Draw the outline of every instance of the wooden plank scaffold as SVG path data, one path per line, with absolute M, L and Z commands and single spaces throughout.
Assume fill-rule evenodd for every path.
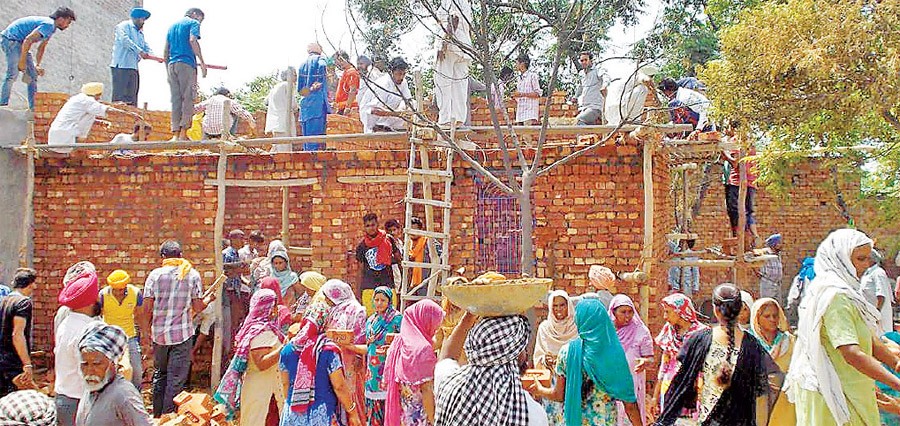
M 405 203 L 404 245 L 402 266 L 403 270 L 400 297 L 402 310 L 411 302 L 427 298 L 438 299 L 435 293 L 438 286 L 446 281 L 449 276 L 450 228 L 450 215 L 452 206 L 451 191 L 453 176 L 452 166 L 454 154 L 449 144 L 434 143 L 419 137 L 427 130 L 414 123 L 410 139 L 410 146 Z M 416 262 L 412 257 L 411 245 L 413 238 L 426 238 L 426 248 L 428 252 L 428 262 Z M 425 230 L 413 229 L 412 222 L 416 205 L 424 207 L 425 215 Z M 414 76 L 417 104 L 420 109 L 424 102 L 424 96 L 421 87 L 421 74 L 417 71 Z M 412 273 L 414 269 L 422 269 L 424 275 L 425 269 L 429 270 L 429 274 L 420 282 L 412 282 Z M 443 185 L 443 197 L 435 200 L 432 185 L 436 183 Z M 437 154 L 437 160 L 443 164 L 443 169 L 432 169 L 430 151 Z M 438 231 L 436 227 L 435 208 L 441 209 L 441 226 Z M 415 196 L 415 184 L 421 184 L 421 198 Z M 450 128 L 450 138 L 455 140 L 456 130 L 455 125 Z M 426 290 L 425 295 L 416 294 L 424 287 Z M 441 243 L 442 251 L 437 250 L 437 241 Z

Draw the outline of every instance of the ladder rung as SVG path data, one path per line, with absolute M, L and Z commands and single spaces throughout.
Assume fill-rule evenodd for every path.
M 424 230 L 412 229 L 407 228 L 405 231 L 407 234 L 426 237 L 438 239 L 446 239 L 450 236 L 444 233 L 429 231 Z
M 414 204 L 418 204 L 431 206 L 448 209 L 453 207 L 451 203 L 437 200 L 432 200 L 416 198 L 406 198 L 406 202 Z
M 452 178 L 453 176 L 452 172 L 441 170 L 427 169 L 413 168 L 409 168 L 408 171 L 411 174 L 416 174 L 433 176 L 437 176 L 445 178 Z
M 448 271 L 450 270 L 450 266 L 446 266 L 441 264 L 435 263 L 428 263 L 408 261 L 403 261 L 401 266 L 408 268 L 419 268 L 430 269 L 435 268 Z

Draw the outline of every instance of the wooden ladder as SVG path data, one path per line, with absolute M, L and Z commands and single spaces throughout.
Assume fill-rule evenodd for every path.
M 452 164 L 454 155 L 448 144 L 427 140 L 421 136 L 427 130 L 414 125 L 411 135 L 405 202 L 404 251 L 402 264 L 401 309 L 418 300 L 427 298 L 441 299 L 434 294 L 438 286 L 446 282 L 450 272 L 449 259 L 451 239 L 450 235 L 451 189 L 453 178 Z M 426 238 L 429 262 L 416 262 L 411 257 L 411 244 L 413 237 Z M 413 229 L 412 222 L 416 206 L 423 206 L 425 214 L 423 230 Z M 423 105 L 420 73 L 415 73 L 417 105 Z M 412 282 L 412 271 L 417 268 L 423 269 L 423 275 L 430 270 L 430 274 L 420 282 Z M 443 197 L 438 199 L 434 198 L 433 184 L 443 184 Z M 434 209 L 441 209 L 441 224 L 438 230 Z M 421 184 L 421 199 L 415 196 L 415 184 Z M 431 167 L 432 153 L 438 154 L 434 160 L 441 166 L 435 168 Z M 424 287 L 428 290 L 424 296 L 415 294 Z M 450 130 L 450 137 L 455 138 L 455 127 Z M 442 250 L 438 252 L 435 242 L 440 242 Z

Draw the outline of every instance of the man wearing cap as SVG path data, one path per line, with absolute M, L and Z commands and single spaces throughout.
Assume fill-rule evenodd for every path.
M 765 241 L 768 254 L 774 254 L 776 257 L 765 262 L 758 272 L 760 279 L 759 296 L 764 297 L 772 298 L 782 304 L 782 290 L 783 268 L 782 260 L 780 254 L 783 249 L 783 238 L 779 232 L 768 237 Z
M 140 82 L 138 64 L 141 59 L 147 59 L 151 57 L 151 49 L 145 41 L 142 29 L 145 22 L 151 15 L 146 9 L 136 7 L 131 10 L 130 19 L 122 21 L 115 28 L 115 38 L 111 63 L 112 91 L 112 102 L 123 102 L 129 105 L 136 106 Z M 163 62 L 161 58 L 153 58 L 159 62 Z
M 125 270 L 115 270 L 106 278 L 107 284 L 100 292 L 100 298 L 101 312 L 104 320 L 107 324 L 114 325 L 122 329 L 127 334 L 128 358 L 132 373 L 131 381 L 137 389 L 141 391 L 143 369 L 140 342 L 140 337 L 137 332 L 136 324 L 140 323 L 140 330 L 145 333 L 148 329 L 143 311 L 143 298 L 142 291 L 137 287 L 131 284 L 131 277 Z
M 328 100 L 326 74 L 327 63 L 322 53 L 322 47 L 317 43 L 310 43 L 307 48 L 308 58 L 298 69 L 298 90 L 301 96 L 300 109 L 300 118 L 303 136 L 324 135 L 326 131 L 326 115 L 331 112 Z M 308 142 L 303 144 L 303 151 L 324 149 L 324 144 Z
M 66 7 L 61 7 L 48 17 L 40 16 L 30 16 L 21 18 L 14 21 L 4 30 L 0 34 L 0 46 L 5 54 L 7 67 L 0 94 L 0 106 L 8 105 L 13 82 L 22 71 L 27 73 L 26 79 L 29 108 L 34 110 L 34 98 L 37 91 L 37 76 L 43 76 L 44 71 L 41 65 L 44 53 L 48 42 L 56 30 L 66 30 L 76 19 L 74 11 Z M 36 43 L 40 42 L 35 63 L 30 52 L 31 48 Z
M 186 12 L 185 17 L 178 21 L 170 27 L 167 33 L 164 55 L 167 64 L 168 82 L 170 86 L 170 91 L 172 107 L 171 122 L 175 140 L 188 140 L 187 131 L 191 126 L 191 121 L 196 93 L 198 61 L 201 71 L 201 75 L 205 78 L 207 74 L 207 69 L 202 54 L 199 42 L 200 36 L 200 25 L 205 16 L 202 10 L 195 8 L 191 8 Z
M 141 394 L 131 383 L 117 373 L 117 364 L 124 351 L 128 337 L 121 328 L 98 321 L 94 321 L 89 324 L 78 343 L 78 347 L 81 359 L 79 373 L 85 384 L 86 391 L 78 405 L 76 420 L 77 426 L 109 425 L 148 426 L 153 424 L 144 406 Z
M 98 100 L 102 95 L 104 87 L 103 83 L 94 82 L 83 84 L 80 93 L 70 97 L 59 111 L 50 126 L 48 134 L 48 145 L 66 145 L 76 143 L 76 139 L 83 139 L 87 138 L 95 120 L 99 117 L 105 117 L 107 113 L 112 112 L 119 113 L 140 119 L 137 114 L 129 112 L 103 104 Z M 68 148 L 58 148 L 54 151 L 66 153 L 72 150 Z
M 54 387 L 56 395 L 57 416 L 60 426 L 71 426 L 75 424 L 75 417 L 79 401 L 84 395 L 86 391 L 84 380 L 80 376 L 80 357 L 79 342 L 88 326 L 99 313 L 99 286 L 96 272 L 89 270 L 83 272 L 64 287 L 58 297 L 59 304 L 71 310 L 60 323 L 56 331 L 54 349 L 56 377 Z
M 28 382 L 32 381 L 33 368 L 30 356 L 32 345 L 33 294 L 35 289 L 36 271 L 26 268 L 21 268 L 15 272 L 13 283 L 14 291 L 0 301 L 0 398 L 17 390 L 13 380 L 17 376 L 24 374 L 24 379 Z
M 154 417 L 175 411 L 174 397 L 184 389 L 190 368 L 191 340 L 194 330 L 191 311 L 201 312 L 216 298 L 213 294 L 202 300 L 202 288 L 200 275 L 188 260 L 183 258 L 180 243 L 171 240 L 163 243 L 160 248 L 162 266 L 153 270 L 147 277 L 144 287 L 144 308 L 151 316 L 151 332 L 155 369 L 153 380 L 153 413 Z

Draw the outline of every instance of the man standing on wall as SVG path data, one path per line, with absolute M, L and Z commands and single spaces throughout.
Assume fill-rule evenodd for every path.
M 464 126 L 468 113 L 469 83 L 469 70 L 472 60 L 465 50 L 471 47 L 471 37 L 469 31 L 472 18 L 472 11 L 468 0 L 442 0 L 438 15 L 439 21 L 444 33 L 438 50 L 434 73 L 435 96 L 439 109 L 438 125 L 450 127 L 454 123 L 458 126 Z
M 70 24 L 76 20 L 75 11 L 66 7 L 61 7 L 48 17 L 38 16 L 30 16 L 21 18 L 14 21 L 4 30 L 0 34 L 0 45 L 6 57 L 7 68 L 0 92 L 0 106 L 8 105 L 13 82 L 18 76 L 20 72 L 26 72 L 27 93 L 30 110 L 34 110 L 34 100 L 37 89 L 37 78 L 44 75 L 44 70 L 41 65 L 45 50 L 48 42 L 57 29 L 62 31 L 68 28 Z M 40 42 L 35 62 L 30 52 L 31 47 Z
M 585 51 L 579 55 L 579 62 L 584 72 L 582 79 L 578 97 L 579 113 L 576 118 L 578 125 L 594 125 L 601 124 L 602 120 L 602 116 L 609 77 L 600 66 L 595 68 L 593 61 L 593 53 Z
M 343 73 L 338 84 L 335 96 L 335 108 L 340 115 L 347 115 L 353 107 L 358 107 L 357 98 L 360 87 L 360 72 L 349 60 L 349 55 L 343 51 L 338 51 L 335 55 L 335 59 L 336 65 L 342 69 Z
M 326 119 L 330 109 L 328 98 L 326 61 L 322 54 L 322 47 L 317 43 L 310 43 L 307 48 L 308 58 L 298 69 L 297 89 L 301 96 L 300 109 L 300 118 L 303 136 L 325 135 L 326 131 Z M 302 144 L 304 151 L 324 149 L 324 143 L 308 142 Z
M 0 300 L 0 398 L 17 390 L 13 382 L 14 377 L 25 374 L 22 378 L 26 382 L 32 382 L 33 368 L 30 353 L 32 346 L 32 332 L 33 304 L 32 297 L 35 289 L 36 271 L 28 268 L 21 268 L 16 271 L 13 281 L 13 292 Z
M 183 390 L 190 370 L 191 340 L 194 330 L 191 311 L 202 312 L 214 298 L 213 294 L 202 300 L 202 288 L 200 275 L 188 260 L 183 258 L 180 244 L 175 241 L 165 241 L 160 248 L 162 266 L 153 270 L 147 277 L 144 288 L 145 310 L 151 314 L 151 334 L 153 345 L 155 372 L 153 378 L 153 416 L 158 417 L 175 411 L 174 397 Z
M 393 289 L 395 284 L 391 265 L 398 263 L 402 260 L 399 248 L 392 243 L 391 237 L 384 231 L 379 229 L 378 216 L 374 213 L 370 212 L 363 217 L 364 229 L 364 238 L 358 245 L 356 249 L 356 259 L 361 265 L 361 279 L 360 284 L 361 300 L 365 306 L 372 306 L 366 301 L 371 301 L 374 294 L 374 289 L 379 286 L 386 286 Z
M 121 102 L 133 106 L 137 106 L 137 99 L 140 83 L 138 64 L 141 59 L 149 59 L 152 52 L 145 41 L 142 29 L 145 22 L 151 15 L 146 9 L 136 7 L 131 10 L 130 19 L 121 22 L 115 28 L 115 38 L 111 63 L 112 91 L 112 102 Z M 158 62 L 162 62 L 162 58 L 157 58 Z
M 185 17 L 174 24 L 168 30 L 164 54 L 167 64 L 168 81 L 170 88 L 172 107 L 171 122 L 174 135 L 173 140 L 187 140 L 187 130 L 191 127 L 194 99 L 196 95 L 197 73 L 198 59 L 202 77 L 206 78 L 207 68 L 203 58 L 199 42 L 200 36 L 200 25 L 204 18 L 204 14 L 199 8 L 191 8 L 186 13 Z

